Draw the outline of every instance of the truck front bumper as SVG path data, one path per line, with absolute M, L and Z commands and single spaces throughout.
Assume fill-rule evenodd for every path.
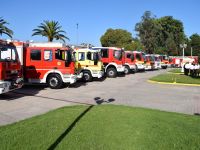
M 130 69 L 133 70 L 137 69 L 136 68 L 136 65 L 130 65 Z
M 76 82 L 77 80 L 77 75 L 69 74 L 71 75 L 63 75 L 63 81 L 64 83 L 68 83 L 72 84 Z
M 6 93 L 13 90 L 20 88 L 23 86 L 23 79 L 21 78 L 19 78 L 15 81 L 0 81 L 0 94 Z
M 104 71 L 93 71 L 92 73 L 92 77 L 98 78 L 102 78 L 104 74 Z
M 80 79 L 82 79 L 83 75 L 83 72 L 81 72 L 77 74 L 77 78 Z
M 124 72 L 125 71 L 125 67 L 121 65 L 120 65 L 118 66 L 117 67 L 117 72 Z
M 145 68 L 146 67 L 142 64 L 137 64 L 137 69 L 140 70 L 144 70 Z
M 152 68 L 152 66 L 148 65 L 146 65 L 145 68 L 145 70 L 151 70 Z

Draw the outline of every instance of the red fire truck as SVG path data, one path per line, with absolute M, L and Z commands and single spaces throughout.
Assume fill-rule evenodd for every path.
M 5 93 L 18 88 L 21 88 L 23 84 L 22 71 L 21 65 L 20 62 L 16 48 L 13 44 L 12 42 L 8 42 L 3 40 L 0 40 L 0 94 Z
M 134 56 L 134 60 L 136 67 L 136 72 L 139 71 L 144 71 L 145 69 L 145 54 L 139 51 L 133 51 Z
M 68 83 L 72 84 L 76 82 L 77 78 L 75 74 L 75 63 L 73 59 L 72 52 L 72 50 L 64 44 L 60 43 L 26 43 L 14 42 L 14 43 L 17 47 L 18 54 L 20 55 L 20 59 L 21 63 L 23 66 L 23 70 L 24 80 L 29 83 L 47 83 L 50 88 L 55 89 L 61 88 L 61 87 L 64 83 Z
M 108 77 L 113 78 L 117 76 L 117 73 L 124 73 L 125 69 L 124 64 L 125 64 L 124 59 L 124 52 L 121 48 L 111 47 L 94 47 L 91 49 L 99 49 L 101 50 L 101 54 L 102 60 L 104 67 L 105 70 L 104 70 L 107 76 Z
M 146 59 L 146 65 L 145 70 L 154 70 L 155 68 L 155 61 L 152 55 L 151 54 L 147 54 L 145 55 Z
M 161 61 L 161 65 L 162 69 L 166 69 L 169 65 L 169 57 L 166 55 L 160 55 L 159 57 Z
M 125 51 L 125 66 L 124 64 L 125 68 L 125 74 L 129 74 L 132 70 L 133 73 L 134 71 L 135 73 L 136 67 L 134 60 L 134 55 L 132 51 Z

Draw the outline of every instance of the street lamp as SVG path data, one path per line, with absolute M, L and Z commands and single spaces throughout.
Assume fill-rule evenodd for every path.
M 184 50 L 187 46 L 187 44 L 180 44 L 180 48 L 184 49 L 183 50 L 183 54 L 182 63 L 182 68 L 181 72 L 184 72 L 184 66 L 183 62 L 184 56 Z
M 78 22 L 76 25 L 77 32 L 76 35 L 77 33 L 76 38 L 77 42 L 76 40 L 76 45 L 78 45 L 79 41 L 79 33 L 78 32 L 79 26 Z

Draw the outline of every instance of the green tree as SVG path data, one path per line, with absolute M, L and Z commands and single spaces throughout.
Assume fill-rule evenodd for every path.
M 138 38 L 133 38 L 131 43 L 129 44 L 127 44 L 126 49 L 129 50 L 133 50 L 131 51 L 136 50 L 140 50 L 138 51 L 144 50 L 144 46 L 143 45 Z
M 106 47 L 110 47 L 114 46 L 115 47 L 119 47 L 127 49 L 131 48 L 130 47 L 130 45 L 132 41 L 132 37 L 131 33 L 125 30 L 121 29 L 111 29 L 111 28 L 107 30 L 104 35 L 102 35 L 100 39 L 102 46 Z
M 48 38 L 48 42 L 52 42 L 54 39 L 58 40 L 62 40 L 64 43 L 66 38 L 68 41 L 69 39 L 66 35 L 65 37 L 66 32 L 60 28 L 62 28 L 63 27 L 59 25 L 58 21 L 45 21 L 39 25 L 38 28 L 34 29 L 33 28 L 33 32 L 32 36 L 39 35 L 41 35 Z
M 193 56 L 199 56 L 199 63 L 200 61 L 200 35 L 196 33 L 196 34 L 191 35 L 190 38 L 190 44 L 193 50 Z
M 179 45 L 184 42 L 185 42 L 185 37 L 183 23 L 179 20 L 175 19 L 171 16 L 165 16 L 156 20 L 157 24 L 161 27 L 161 35 L 159 41 L 159 46 L 161 47 L 165 47 L 169 55 L 180 55 L 181 52 L 180 49 Z
M 142 17 L 142 20 L 138 23 L 135 26 L 135 31 L 138 32 L 138 35 L 141 41 L 141 42 L 145 47 L 145 51 L 148 53 L 154 53 L 157 48 L 158 48 L 158 44 L 159 40 L 157 39 L 159 39 L 161 35 L 160 34 L 160 28 L 159 24 L 156 23 L 156 19 L 152 14 L 150 11 L 146 11 Z
M 13 32 L 12 30 L 5 26 L 8 24 L 1 16 L 0 18 L 0 35 L 5 34 L 11 38 L 12 38 Z

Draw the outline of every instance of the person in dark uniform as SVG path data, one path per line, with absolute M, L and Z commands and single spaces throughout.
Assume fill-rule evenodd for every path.
M 189 71 L 188 65 L 189 63 L 188 62 L 184 64 L 184 75 L 187 75 L 188 77 Z

